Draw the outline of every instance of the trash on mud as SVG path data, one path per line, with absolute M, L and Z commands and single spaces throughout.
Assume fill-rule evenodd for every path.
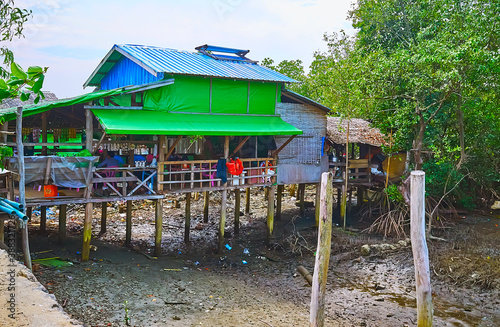
M 48 267 L 57 268 L 61 267 L 65 267 L 73 265 L 73 263 L 69 261 L 62 260 L 58 257 L 53 257 L 55 258 L 35 259 L 32 261 L 37 262 L 41 265 Z
M 229 244 L 226 244 L 225 247 L 229 250 L 233 249 L 232 248 Z
M 247 261 L 243 260 L 242 259 L 242 264 L 247 264 Z
M 243 250 L 244 255 L 245 254 L 250 254 L 249 250 L 246 248 Z
M 174 271 L 178 272 L 183 270 L 182 269 L 176 268 L 165 268 L 162 270 L 167 271 Z

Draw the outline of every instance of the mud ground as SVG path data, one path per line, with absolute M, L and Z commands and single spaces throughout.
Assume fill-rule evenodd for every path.
M 219 255 L 215 252 L 221 198 L 215 192 L 211 197 L 210 219 L 208 224 L 203 223 L 203 197 L 192 201 L 191 238 L 188 244 L 183 243 L 184 203 L 180 197 L 164 200 L 163 255 L 155 259 L 151 257 L 154 234 L 154 209 L 149 202 L 134 202 L 132 237 L 132 248 L 124 248 L 125 230 L 125 215 L 119 205 L 108 208 L 108 225 L 106 233 L 100 234 L 100 207 L 94 209 L 93 234 L 92 244 L 96 246 L 88 263 L 78 262 L 82 242 L 83 210 L 81 206 L 70 207 L 68 214 L 68 241 L 62 246 L 57 243 L 57 219 L 48 219 L 46 236 L 38 233 L 38 217 L 34 215 L 31 227 L 31 249 L 37 258 L 58 257 L 72 261 L 73 265 L 63 268 L 43 268 L 34 273 L 37 278 L 57 300 L 69 315 L 89 326 L 308 326 L 311 288 L 296 269 L 301 264 L 312 273 L 317 234 L 314 227 L 314 207 L 307 207 L 305 217 L 300 217 L 293 197 L 286 195 L 283 200 L 282 221 L 276 221 L 275 237 L 270 245 L 266 245 L 266 204 L 263 191 L 252 191 L 252 214 L 242 216 L 240 235 L 234 235 L 231 208 L 228 214 L 226 243 L 232 248 Z M 359 233 L 363 226 L 355 223 L 348 231 L 334 229 L 326 308 L 327 326 L 416 326 L 416 318 L 413 261 L 410 244 L 398 244 L 399 240 L 382 238 Z M 500 326 L 500 275 L 495 273 L 500 267 L 500 218 L 467 216 L 455 221 L 449 221 L 439 236 L 445 238 L 446 242 L 429 242 L 431 265 L 435 326 Z M 366 257 L 359 254 L 362 244 L 392 243 L 394 248 L 387 251 L 376 250 Z M 306 201 L 314 202 L 314 189 L 307 189 Z M 229 208 L 234 207 L 234 194 L 228 201 Z M 176 207 L 176 200 L 180 200 L 180 207 Z

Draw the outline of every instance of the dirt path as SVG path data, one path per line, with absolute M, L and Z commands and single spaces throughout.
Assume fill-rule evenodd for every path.
M 255 193 L 252 202 L 254 215 L 242 217 L 241 234 L 226 241 L 233 248 L 221 255 L 215 253 L 218 199 L 213 195 L 210 222 L 203 225 L 201 214 L 203 200 L 193 201 L 191 243 L 183 244 L 183 206 L 176 209 L 174 199 L 165 203 L 163 255 L 157 259 L 148 259 L 144 254 L 151 249 L 154 231 L 154 216 L 149 203 L 134 204 L 133 235 L 134 250 L 121 246 L 124 236 L 124 218 L 119 207 L 110 208 L 108 233 L 99 236 L 99 207 L 95 211 L 95 238 L 92 242 L 97 248 L 90 263 L 77 263 L 81 242 L 81 214 L 76 210 L 69 214 L 70 222 L 68 228 L 72 234 L 63 248 L 57 245 L 55 233 L 58 224 L 49 221 L 50 237 L 34 237 L 32 243 L 33 252 L 52 250 L 39 256 L 68 258 L 76 263 L 70 267 L 46 269 L 34 274 L 58 300 L 69 314 L 90 326 L 125 326 L 129 316 L 131 326 L 308 326 L 310 287 L 295 270 L 300 264 L 313 271 L 316 232 L 312 227 L 314 210 L 308 209 L 306 218 L 298 218 L 294 198 L 285 197 L 283 221 L 277 222 L 276 237 L 271 247 L 265 245 L 265 204 L 262 193 Z M 374 252 L 366 257 L 360 255 L 359 248 L 366 243 L 381 243 L 381 239 L 335 230 L 326 311 L 329 326 L 415 326 L 415 311 L 413 261 L 409 244 L 387 252 Z M 499 220 L 485 218 L 469 219 L 451 224 L 444 237 L 450 242 L 430 245 L 433 293 L 436 326 L 500 326 L 500 282 L 498 275 L 486 275 L 500 267 Z M 482 259 L 482 266 L 472 272 L 460 270 L 468 260 Z M 227 232 L 232 233 L 230 218 Z

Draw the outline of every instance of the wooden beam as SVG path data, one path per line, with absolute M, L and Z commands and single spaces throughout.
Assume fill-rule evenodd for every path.
M 205 191 L 203 192 L 204 202 L 204 216 L 203 221 L 204 223 L 208 223 L 209 219 L 209 191 Z
M 310 309 L 310 327 L 320 327 L 324 326 L 325 297 L 331 247 L 332 227 L 332 219 L 333 185 L 332 186 L 333 174 L 330 172 L 322 174 L 320 196 L 320 214 L 318 236 L 318 240 L 315 263 L 315 267 L 313 275 L 312 291 Z
M 130 247 L 131 243 L 132 221 L 132 201 L 128 200 L 126 204 L 126 234 L 125 245 Z
M 288 139 L 276 150 L 272 152 L 272 157 L 277 157 L 279 153 L 280 152 L 298 135 L 293 135 Z
M 107 105 L 103 106 L 84 106 L 85 109 L 96 109 L 103 110 L 101 109 L 110 110 L 118 110 L 116 109 L 123 110 L 143 110 L 143 107 L 141 106 L 110 106 Z M 113 101 L 109 100 L 108 103 L 114 103 Z
M 99 152 L 99 148 L 102 143 L 103 143 L 104 139 L 106 136 L 106 132 L 103 132 L 103 133 L 95 148 L 94 154 L 98 154 Z
M 84 146 L 87 144 L 85 143 L 56 143 L 52 142 L 40 143 L 30 142 L 26 142 L 22 144 L 25 146 L 56 146 L 54 147 L 61 146 L 72 146 L 79 147 Z M 7 142 L 6 146 L 17 146 L 17 143 L 11 142 Z
M 172 154 L 175 148 L 179 142 L 183 137 L 182 135 L 179 135 L 174 142 L 167 152 L 163 161 L 167 161 L 169 156 Z
M 83 242 L 82 255 L 81 259 L 83 263 L 89 260 L 90 254 L 90 245 L 92 234 L 92 225 L 93 207 L 93 203 L 89 202 L 85 204 L 85 213 L 83 231 Z
M 186 193 L 185 210 L 185 226 L 184 241 L 185 243 L 189 243 L 190 239 L 190 235 L 191 215 L 191 193 Z
M 238 188 L 236 189 L 235 190 L 235 196 L 234 221 L 234 234 L 239 234 L 240 226 L 240 206 L 241 196 L 240 189 Z
M 410 178 L 411 183 L 410 192 L 410 216 L 411 242 L 415 268 L 416 291 L 417 307 L 417 326 L 422 327 L 429 327 L 433 325 L 433 312 L 432 297 L 430 281 L 429 257 L 425 233 L 425 173 L 422 171 L 412 171 Z
M 8 133 L 9 121 L 4 121 L 1 128 L 2 132 L 2 141 L 5 145 L 7 143 L 8 139 L 7 139 L 9 134 L 11 134 L 15 135 L 15 133 L 9 132 Z
M 106 233 L 107 225 L 107 206 L 108 202 L 102 202 L 101 207 L 101 227 L 100 232 L 101 234 Z
M 4 228 L 5 219 L 5 215 L 1 215 L 0 218 L 0 242 L 4 242 L 5 241 L 4 236 L 5 231 Z
M 243 140 L 242 139 L 236 148 L 235 148 L 229 157 L 233 157 L 243 146 L 248 140 L 250 137 L 251 136 L 246 136 Z
M 319 226 L 320 210 L 320 201 L 321 195 L 320 197 L 321 191 L 321 183 L 318 183 L 316 187 L 315 206 L 315 221 L 316 225 L 314 226 Z M 333 191 L 332 193 L 332 198 L 333 196 Z
M 160 256 L 162 251 L 161 246 L 162 237 L 163 215 L 163 200 L 161 199 L 156 199 L 155 202 L 155 243 L 154 254 L 157 258 L 158 257 Z
M 268 196 L 267 218 L 267 242 L 269 243 L 273 235 L 274 225 L 274 208 L 275 210 L 274 202 L 274 198 L 276 186 L 272 185 L 269 189 Z
M 58 239 L 60 244 L 63 244 L 66 240 L 66 232 L 67 212 L 67 206 L 66 204 L 62 204 L 59 208 L 59 218 L 58 235 Z

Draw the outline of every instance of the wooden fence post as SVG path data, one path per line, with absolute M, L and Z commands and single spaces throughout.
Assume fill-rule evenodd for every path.
M 205 191 L 203 192 L 204 200 L 204 216 L 203 221 L 204 223 L 208 223 L 209 219 L 209 191 Z
M 92 226 L 93 206 L 93 202 L 89 202 L 85 204 L 85 215 L 84 219 L 83 238 L 83 242 L 82 255 L 81 260 L 84 262 L 89 260 L 90 252 L 90 243 L 92 235 Z
M 299 184 L 298 190 L 299 206 L 300 208 L 299 213 L 302 218 L 305 214 L 305 184 Z
M 310 327 L 322 327 L 324 324 L 324 312 L 326 287 L 331 247 L 332 223 L 333 183 L 333 173 L 322 173 L 321 181 L 320 202 L 320 213 L 318 237 L 318 243 L 316 255 L 315 267 L 313 277 L 310 311 Z
M 316 187 L 315 206 L 315 220 L 316 226 L 319 226 L 320 213 L 320 209 L 321 201 L 320 202 L 321 196 L 321 183 L 318 183 Z M 332 192 L 332 196 L 333 198 L 333 194 Z
M 162 236 L 163 214 L 163 200 L 161 199 L 156 199 L 155 202 L 155 210 L 156 208 L 155 217 L 155 242 L 154 255 L 158 257 L 161 255 L 161 244 Z
M 250 187 L 246 189 L 246 195 L 245 210 L 245 214 L 248 215 L 250 214 L 250 203 L 251 189 Z
M 425 172 L 421 171 L 412 171 L 411 176 L 410 214 L 411 216 L 411 241 L 414 261 L 416 286 L 417 310 L 417 327 L 430 327 L 433 323 L 433 311 L 430 278 L 429 260 L 428 251 L 425 234 Z
M 277 191 L 276 214 L 276 220 L 281 220 L 282 204 L 282 200 L 284 188 L 284 185 L 278 185 L 277 187 Z
M 101 227 L 100 232 L 101 234 L 106 233 L 107 223 L 107 202 L 102 202 L 101 213 Z
M 185 208 L 185 223 L 184 242 L 189 244 L 190 236 L 191 214 L 191 193 L 186 193 Z
M 126 205 L 126 234 L 125 245 L 130 247 L 131 243 L 132 223 L 132 202 L 131 200 L 127 200 Z
M 274 200 L 276 185 L 272 185 L 269 189 L 268 196 L 267 220 L 267 242 L 269 243 L 273 235 L 274 225 L 274 210 L 275 212 Z

